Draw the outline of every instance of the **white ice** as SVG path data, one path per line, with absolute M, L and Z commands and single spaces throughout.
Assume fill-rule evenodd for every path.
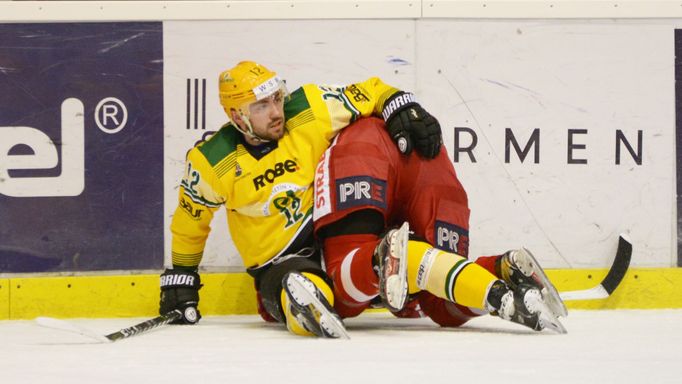
M 607 311 L 573 311 L 563 320 L 569 334 L 536 333 L 492 317 L 477 318 L 458 330 L 439 328 L 427 319 L 396 319 L 385 313 L 366 314 L 346 322 L 352 340 L 326 340 L 295 337 L 279 325 L 263 323 L 257 316 L 204 317 L 198 326 L 169 326 L 113 343 L 101 344 L 78 335 L 38 326 L 34 321 L 0 321 L 0 383 L 180 383 L 187 384 L 220 383 L 228 384 L 255 383 L 377 384 L 490 383 L 547 383 L 682 383 L 682 310 L 611 310 Z M 146 319 L 117 319 L 86 319 L 68 320 L 105 335 Z

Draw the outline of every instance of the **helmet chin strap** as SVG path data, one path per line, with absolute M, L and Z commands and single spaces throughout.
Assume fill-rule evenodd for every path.
M 272 141 L 259 136 L 255 133 L 248 117 L 244 114 L 240 112 L 239 114 L 241 119 L 249 130 L 242 129 L 239 125 L 235 123 L 235 127 L 238 131 L 256 141 L 260 143 L 266 143 Z

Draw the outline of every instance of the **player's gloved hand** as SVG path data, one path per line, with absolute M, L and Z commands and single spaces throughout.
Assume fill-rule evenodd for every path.
M 386 123 L 386 128 L 402 154 L 410 154 L 413 148 L 421 155 L 427 158 L 435 158 L 440 151 L 442 140 L 442 135 L 439 122 L 416 102 L 413 94 L 400 91 L 388 98 L 384 105 L 382 115 Z
M 177 309 L 182 312 L 183 317 L 170 324 L 196 324 L 202 316 L 198 309 L 199 295 L 198 291 L 202 286 L 198 273 L 191 269 L 177 268 L 172 269 L 166 269 L 160 277 L 160 285 L 161 289 L 159 314 L 165 314 Z

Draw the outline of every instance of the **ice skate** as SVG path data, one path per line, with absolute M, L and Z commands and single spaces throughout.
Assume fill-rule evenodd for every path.
M 320 337 L 329 338 L 342 338 L 349 339 L 349 336 L 342 321 L 322 293 L 311 280 L 299 273 L 291 272 L 284 276 L 282 286 L 288 297 L 292 314 L 301 325 L 308 331 Z
M 383 238 L 377 246 L 374 252 L 374 261 L 375 269 L 379 278 L 379 292 L 384 306 L 393 312 L 399 311 L 404 307 L 408 291 L 407 272 L 407 248 L 409 237 L 409 224 L 405 221 L 400 228 L 390 230 Z
M 557 333 L 564 334 L 568 332 L 544 301 L 539 289 L 534 286 L 527 284 L 521 284 L 512 290 L 503 281 L 497 280 L 491 287 L 486 300 L 491 314 L 496 315 L 503 319 L 523 325 L 537 331 L 541 331 L 547 329 Z
M 530 251 L 525 248 L 520 248 L 522 249 L 509 251 L 499 258 L 496 267 L 498 275 L 514 290 L 518 287 L 523 284 L 529 285 L 538 289 L 542 295 L 542 299 L 556 317 L 563 316 L 567 316 L 567 310 L 557 291 L 539 264 Z

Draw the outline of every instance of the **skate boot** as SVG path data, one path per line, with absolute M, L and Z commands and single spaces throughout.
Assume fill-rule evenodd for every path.
M 408 222 L 404 222 L 400 228 L 389 230 L 375 249 L 373 259 L 374 268 L 379 278 L 379 293 L 383 303 L 386 308 L 393 312 L 398 312 L 404 307 L 408 291 L 407 272 L 407 247 L 409 236 L 409 226 Z
M 537 261 L 526 247 L 521 249 L 509 251 L 497 260 L 495 267 L 497 275 L 499 276 L 514 290 L 521 285 L 525 284 L 536 288 L 540 291 L 543 300 L 556 317 L 567 316 L 567 310 L 557 291 Z
M 504 281 L 498 279 L 491 287 L 486 298 L 487 308 L 492 314 L 498 316 L 503 319 L 523 325 L 537 331 L 548 329 L 557 333 L 563 334 L 568 333 L 553 312 L 549 309 L 537 287 L 527 284 L 520 284 L 513 290 L 508 287 Z
M 302 274 L 295 272 L 290 272 L 283 277 L 282 286 L 288 298 L 287 302 L 290 307 L 291 314 L 298 323 L 307 331 L 319 337 L 330 338 L 341 338 L 350 339 L 342 321 L 336 313 L 325 296 L 315 284 L 308 278 Z M 290 321 L 287 321 L 288 328 L 294 333 L 299 333 L 292 331 Z

